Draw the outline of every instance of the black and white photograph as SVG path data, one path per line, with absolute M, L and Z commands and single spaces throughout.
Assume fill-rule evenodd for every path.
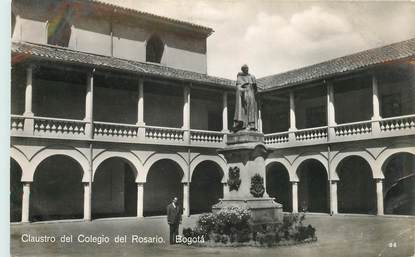
M 11 80 L 2 81 L 10 101 L 7 113 L 8 152 L 0 152 L 8 163 L 4 172 L 8 182 L 10 257 L 116 257 L 120 256 L 155 257 L 193 256 L 248 257 L 256 256 L 307 257 L 415 257 L 415 1 L 409 1 L 154 0 L 9 0 L 10 60 L 6 67 Z

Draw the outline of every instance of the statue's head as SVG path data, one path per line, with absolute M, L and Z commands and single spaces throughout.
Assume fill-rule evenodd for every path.
M 248 73 L 249 69 L 247 64 L 244 64 L 241 68 L 242 72 L 244 72 L 246 75 Z

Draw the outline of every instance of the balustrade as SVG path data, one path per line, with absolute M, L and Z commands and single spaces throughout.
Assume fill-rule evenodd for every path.
M 84 121 L 64 119 L 49 118 L 39 117 L 34 117 L 34 134 L 48 135 L 83 136 L 85 135 L 85 126 L 86 122 Z
M 205 142 L 218 143 L 222 143 L 224 138 L 224 133 L 220 132 L 211 131 L 193 130 L 191 130 L 191 141 L 196 142 Z
M 335 133 L 335 135 L 340 137 L 345 136 L 359 135 L 371 133 L 372 130 L 371 121 L 364 121 L 362 122 L 358 122 L 343 124 L 338 125 L 334 127 Z
M 12 115 L 11 117 L 11 121 L 10 126 L 11 132 L 19 132 L 23 131 L 24 127 L 24 122 L 25 118 L 21 116 L 16 116 Z
M 184 135 L 184 130 L 172 128 L 158 127 L 150 126 L 146 126 L 145 129 L 145 138 L 149 139 L 166 140 L 179 141 L 183 141 Z
M 287 143 L 289 140 L 289 133 L 287 132 L 280 132 L 282 133 L 278 133 L 266 134 L 264 137 L 265 144 L 272 144 Z
M 299 130 L 295 132 L 295 137 L 297 141 L 305 141 L 310 140 L 323 139 L 327 138 L 327 127 L 325 126 L 323 127 L 321 127 L 306 129 Z
M 110 123 L 98 122 L 94 122 L 94 134 L 95 136 L 108 137 L 129 138 L 136 138 L 138 134 L 138 127 L 134 125 L 126 124 Z
M 389 118 L 387 118 L 380 120 L 380 127 L 382 132 L 395 131 L 399 130 L 414 129 L 415 127 L 415 115 L 406 115 L 408 116 L 404 116 Z

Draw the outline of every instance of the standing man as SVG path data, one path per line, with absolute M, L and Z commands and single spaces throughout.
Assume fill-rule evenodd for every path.
M 236 87 L 237 85 L 236 95 L 235 110 L 233 131 L 236 132 L 240 130 L 257 131 L 258 129 L 258 114 L 257 91 L 257 86 L 256 79 L 253 75 L 249 74 L 249 69 L 246 64 L 241 67 L 241 71 L 237 75 Z
M 176 242 L 176 236 L 178 235 L 178 231 L 179 225 L 181 222 L 181 211 L 179 206 L 177 205 L 178 199 L 177 197 L 173 197 L 172 201 L 167 207 L 167 220 L 169 225 L 170 235 L 170 244 L 175 244 Z

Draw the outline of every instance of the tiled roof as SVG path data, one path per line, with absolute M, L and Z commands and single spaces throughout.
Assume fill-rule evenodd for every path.
M 371 49 L 320 63 L 282 73 L 265 77 L 258 79 L 258 84 L 263 90 L 275 88 L 280 88 L 297 85 L 303 83 L 340 75 L 346 73 L 384 63 L 404 59 L 411 57 L 415 57 L 415 38 L 377 48 Z
M 104 8 L 110 8 L 117 11 L 118 14 L 134 15 L 157 22 L 167 23 L 180 26 L 203 34 L 207 36 L 211 35 L 215 31 L 211 28 L 192 23 L 183 21 L 176 19 L 170 18 L 149 13 L 130 8 L 124 7 L 101 1 L 97 0 L 77 0 L 81 2 L 85 2 L 97 5 Z
M 13 42 L 11 47 L 13 64 L 20 62 L 28 58 L 79 65 L 85 65 L 90 67 L 97 68 L 116 70 L 124 72 L 131 72 L 146 76 L 186 82 L 192 82 L 197 84 L 227 87 L 234 87 L 234 81 L 222 78 L 210 76 L 205 74 L 184 70 L 177 69 L 161 65 L 143 62 L 134 61 L 99 55 L 81 52 L 59 47 L 47 45 L 42 45 L 23 42 Z

